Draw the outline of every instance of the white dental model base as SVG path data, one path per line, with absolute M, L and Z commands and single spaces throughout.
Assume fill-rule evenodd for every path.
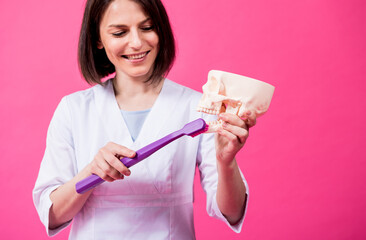
M 242 118 L 246 110 L 249 110 L 258 117 L 264 114 L 268 110 L 275 88 L 271 85 L 264 82 L 247 77 L 222 71 L 215 70 L 211 70 L 208 75 L 208 82 L 202 87 L 203 91 L 203 95 L 198 106 L 197 111 L 215 115 L 218 115 L 223 112 L 235 114 Z M 207 132 L 216 132 L 222 125 L 221 121 L 208 122 L 209 128 Z

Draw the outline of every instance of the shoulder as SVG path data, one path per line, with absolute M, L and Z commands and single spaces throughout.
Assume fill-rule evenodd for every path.
M 111 83 L 112 82 L 108 80 L 102 85 L 95 85 L 84 90 L 81 90 L 70 94 L 65 96 L 62 100 L 63 101 L 67 103 L 70 107 L 75 107 L 79 108 L 84 107 L 91 104 L 95 102 L 96 98 L 102 94 L 103 95 L 108 95 L 112 93 L 113 95 L 113 89 Z
M 170 100 L 175 101 L 178 103 L 177 107 L 178 111 L 185 114 L 189 119 L 189 121 L 199 118 L 207 118 L 206 114 L 197 111 L 198 105 L 201 98 L 203 94 L 202 93 L 177 83 L 170 80 L 166 79 L 164 85 L 165 89 L 164 94 L 167 94 L 166 100 Z
M 82 103 L 80 102 L 90 101 L 94 96 L 94 88 L 100 87 L 97 85 L 87 89 L 78 91 L 67 95 L 63 97 L 63 101 L 72 102 L 77 102 Z
M 182 92 L 184 98 L 186 98 L 186 100 L 190 100 L 196 102 L 198 102 L 202 95 L 202 93 L 185 86 L 177 83 L 168 79 L 165 79 L 165 85 L 166 85 L 170 88 L 172 88 L 172 91 L 175 92 Z

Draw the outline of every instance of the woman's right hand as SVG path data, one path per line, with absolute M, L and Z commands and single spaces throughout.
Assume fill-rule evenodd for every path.
M 75 190 L 75 184 L 91 174 L 96 174 L 104 180 L 110 182 L 119 179 L 123 179 L 124 176 L 130 175 L 130 170 L 118 159 L 125 157 L 133 158 L 136 154 L 135 152 L 123 146 L 110 142 L 100 149 L 90 164 L 89 164 L 71 180 L 65 183 L 53 191 L 50 196 L 52 203 L 49 214 L 49 228 L 52 229 L 56 228 L 69 221 L 77 214 L 84 205 L 92 192 L 91 190 L 83 194 L 78 194 Z
M 95 156 L 92 162 L 88 166 L 91 173 L 97 175 L 105 181 L 112 182 L 119 179 L 123 179 L 125 176 L 129 176 L 131 173 L 129 169 L 120 161 L 123 157 L 127 157 L 132 158 L 135 156 L 136 152 L 125 147 L 112 142 L 108 142 L 105 146 L 101 148 Z

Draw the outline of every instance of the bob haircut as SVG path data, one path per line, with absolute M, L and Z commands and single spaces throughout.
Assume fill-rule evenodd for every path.
M 81 28 L 80 32 L 78 48 L 78 59 L 80 71 L 85 79 L 90 85 L 97 84 L 102 84 L 101 79 L 115 72 L 115 67 L 109 60 L 104 49 L 98 49 L 97 45 L 100 38 L 100 34 L 99 27 L 104 13 L 113 0 L 87 0 Z M 174 38 L 168 16 L 164 7 L 160 0 L 130 0 L 138 4 L 139 4 L 152 21 L 159 40 L 158 45 L 158 52 L 153 66 L 153 70 L 146 82 L 160 82 L 170 70 L 175 59 L 175 45 Z

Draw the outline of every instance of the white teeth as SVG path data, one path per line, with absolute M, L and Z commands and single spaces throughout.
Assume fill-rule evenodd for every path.
M 127 55 L 127 58 L 131 60 L 136 59 L 140 59 L 147 55 L 147 52 L 144 53 L 135 55 Z
M 223 121 L 221 120 L 217 120 L 215 121 L 207 122 L 208 126 L 209 126 L 207 131 L 205 132 L 208 133 L 212 133 L 217 132 L 221 127 L 222 129 L 222 125 Z
M 211 126 L 220 125 L 224 122 L 220 119 L 220 120 L 211 121 L 207 123 L 207 124 Z
M 197 111 L 202 112 L 213 115 L 218 115 L 220 111 L 218 110 L 205 108 L 203 107 L 199 107 L 198 106 Z

